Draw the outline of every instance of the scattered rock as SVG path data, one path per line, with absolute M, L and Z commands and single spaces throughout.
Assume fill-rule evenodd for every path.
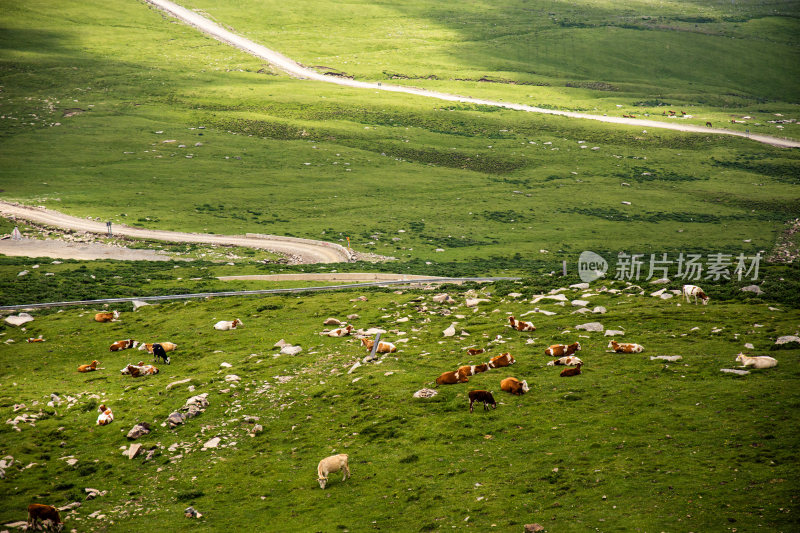
M 281 349 L 286 346 L 291 344 L 287 343 L 284 339 L 282 339 L 280 340 L 274 344 L 273 348 Z
M 746 370 L 734 369 L 726 369 L 725 368 L 721 369 L 721 371 L 722 372 L 730 373 L 738 375 L 746 375 L 750 373 L 750 372 Z
M 604 327 L 601 323 L 597 322 L 591 322 L 575 326 L 575 329 L 579 330 L 583 330 L 593 332 L 600 332 L 604 331 Z
M 127 434 L 127 439 L 134 440 L 150 432 L 150 425 L 146 422 L 141 422 L 134 426 Z
M 670 292 L 666 292 L 662 294 L 661 293 L 660 298 L 663 300 L 670 299 L 674 297 L 674 296 L 675 295 Z
M 57 507 L 60 512 L 62 511 L 66 511 L 74 509 L 81 507 L 82 503 L 76 501 L 61 507 Z
M 5 323 L 13 326 L 20 326 L 24 324 L 34 320 L 34 319 L 30 314 L 26 313 L 20 313 L 17 315 L 11 315 L 5 318 Z
M 249 433 L 251 437 L 254 437 L 259 434 L 263 432 L 263 428 L 264 427 L 259 424 L 255 424 L 254 426 Z
M 590 302 L 586 300 L 580 300 L 576 299 L 571 301 L 571 305 L 575 307 L 583 307 L 587 306 Z
M 530 524 L 526 524 L 524 525 L 524 529 L 525 533 L 535 533 L 541 531 L 542 531 L 546 528 L 537 523 L 534 523 Z
M 232 374 L 230 375 L 226 375 L 225 378 L 224 378 L 226 382 L 237 382 L 241 380 L 241 378 L 237 375 Z
M 670 280 L 667 278 L 658 278 L 660 279 L 656 279 L 649 282 L 652 284 L 657 284 L 655 285 L 662 284 L 666 284 L 670 283 Z
M 415 392 L 413 395 L 414 398 L 431 398 L 437 395 L 439 393 L 435 389 L 424 388 Z
M 168 416 L 167 422 L 170 428 L 173 428 L 184 423 L 186 418 L 184 414 L 179 412 L 174 412 Z
M 327 326 L 331 326 L 333 325 L 338 326 L 343 324 L 340 320 L 331 317 L 327 319 L 322 323 Z
M 203 448 L 206 449 L 213 448 L 217 448 L 222 440 L 218 437 L 214 437 L 203 444 Z
M 105 496 L 107 493 L 107 491 L 101 491 L 97 489 L 91 488 L 84 488 L 85 492 L 87 493 L 86 500 L 91 500 L 99 496 Z M 74 503 L 78 503 L 80 502 L 76 502 Z
M 786 336 L 782 336 L 777 339 L 775 343 L 776 345 L 780 345 L 788 343 L 800 343 L 800 337 L 792 335 L 788 335 Z
M 133 300 L 132 303 L 133 307 L 133 311 L 137 311 L 140 307 L 148 306 L 152 305 L 148 303 L 141 300 Z
M 753 344 L 749 343 L 745 343 L 744 346 L 744 348 L 751 350 L 753 350 L 755 349 Z
M 620 330 L 609 330 L 605 331 L 604 336 L 622 336 L 624 335 L 624 331 Z
M 281 354 L 290 355 L 295 355 L 301 352 L 302 350 L 303 349 L 299 346 L 287 345 L 281 348 L 280 352 Z
M 490 302 L 490 300 L 489 299 L 481 298 L 466 298 L 465 303 L 466 307 L 474 307 L 478 306 L 481 302 Z
M 231 368 L 232 366 L 231 364 L 226 362 L 222 362 L 220 365 L 221 368 Z
M 590 284 L 588 283 L 582 282 L 584 283 L 579 283 L 570 285 L 569 288 L 575 289 L 578 290 L 586 290 L 590 288 Z
M 451 304 L 455 303 L 455 300 L 447 293 L 440 293 L 442 294 L 433 295 L 432 300 L 437 303 L 442 303 Z
M 347 319 L 350 320 L 354 320 L 359 318 L 361 317 L 357 314 L 349 314 L 351 315 L 347 315 Z
M 592 313 L 604 314 L 608 311 L 607 310 L 605 307 L 601 306 L 597 306 L 592 309 Z
M 446 337 L 450 337 L 454 336 L 456 331 L 455 328 L 455 324 L 457 323 L 451 323 L 451 324 L 448 328 L 443 331 L 443 335 Z
M 663 360 L 671 362 L 674 362 L 682 360 L 682 356 L 678 355 L 669 356 L 665 355 L 661 355 L 659 356 L 650 356 L 650 360 Z
M 764 293 L 761 288 L 757 285 L 748 285 L 750 286 L 743 287 L 742 286 L 741 291 L 746 292 L 752 292 L 756 294 L 756 295 L 760 295 Z
M 166 386 L 166 390 L 169 390 L 174 387 L 183 384 L 187 383 L 191 381 L 191 378 L 187 378 L 185 379 L 173 382 Z
M 137 443 L 133 444 L 131 444 L 130 448 L 124 452 L 123 451 L 123 455 L 125 455 L 131 460 L 138 455 L 141 450 L 142 446 L 141 444 Z

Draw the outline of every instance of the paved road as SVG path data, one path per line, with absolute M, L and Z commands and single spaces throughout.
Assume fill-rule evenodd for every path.
M 202 234 L 135 228 L 115 223 L 112 228 L 114 234 L 133 238 L 171 242 L 194 243 L 224 245 L 263 249 L 289 256 L 292 263 L 325 263 L 348 262 L 350 257 L 346 249 L 338 244 L 304 239 L 275 236 Z M 43 208 L 36 208 L 0 201 L 0 214 L 58 228 L 101 234 L 107 234 L 106 223 L 71 216 Z
M 188 9 L 167 0 L 146 0 L 147 2 L 172 15 L 184 22 L 224 42 L 262 59 L 290 74 L 299 78 L 365 89 L 407 93 L 449 101 L 501 107 L 521 111 L 547 114 L 648 128 L 667 129 L 695 133 L 740 136 L 763 143 L 781 147 L 800 148 L 800 141 L 786 139 L 764 135 L 748 134 L 739 131 L 686 124 L 682 124 L 641 119 L 635 119 L 553 110 L 518 104 L 465 97 L 423 89 L 378 83 L 362 82 L 345 78 L 326 76 L 315 71 L 304 67 L 283 55 L 229 31 L 208 19 Z

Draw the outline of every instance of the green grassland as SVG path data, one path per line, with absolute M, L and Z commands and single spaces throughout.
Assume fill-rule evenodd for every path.
M 37 312 L 25 332 L 2 325 L 0 349 L 0 411 L 4 418 L 40 413 L 34 424 L 0 425 L 0 455 L 12 454 L 15 462 L 1 482 L 1 523 L 24 519 L 25 507 L 33 501 L 59 505 L 82 500 L 78 511 L 62 514 L 68 528 L 84 531 L 215 531 L 235 527 L 268 531 L 476 530 L 520 531 L 524 523 L 539 522 L 552 531 L 713 531 L 789 531 L 796 528 L 799 349 L 769 351 L 777 336 L 796 333 L 800 316 L 794 308 L 713 297 L 710 306 L 681 305 L 628 291 L 616 294 L 600 291 L 603 286 L 623 288 L 623 284 L 594 284 L 589 301 L 609 309 L 604 315 L 570 315 L 573 307 L 529 301 L 541 286 L 509 283 L 485 286 L 474 293 L 489 300 L 475 309 L 465 308 L 463 291 L 449 286 L 458 303 L 448 309 L 432 302 L 430 291 L 359 291 L 260 298 L 231 298 L 161 304 L 131 312 L 124 307 L 120 322 L 95 324 L 92 308 Z M 353 314 L 356 327 L 384 327 L 400 351 L 348 374 L 350 366 L 366 354 L 354 339 L 319 337 L 325 317 Z M 141 360 L 141 351 L 108 352 L 110 342 L 131 337 L 146 341 L 171 340 L 179 345 L 171 364 L 152 377 L 136 379 L 118 374 L 123 365 Z M 443 372 L 506 351 L 517 357 L 515 366 L 473 376 L 468 384 L 441 387 L 433 400 L 414 400 L 411 395 Z M 582 345 L 583 375 L 561 379 L 542 353 L 547 344 L 579 340 Z M 746 342 L 779 360 L 778 367 L 739 377 L 723 373 Z M 607 336 L 574 330 L 575 325 L 593 320 L 626 332 L 624 340 L 645 345 L 643 355 L 606 354 Z M 317 461 L 331 453 L 349 453 L 352 478 L 343 484 L 335 475 L 323 492 L 315 481 Z M 159 425 L 191 395 L 208 392 L 210 407 L 175 430 Z M 146 420 L 154 431 L 140 439 L 146 453 L 132 460 L 120 455 L 128 429 Z M 467 412 L 467 390 L 492 389 L 499 403 L 497 410 Z M 524 334 L 507 328 L 507 312 L 518 316 L 538 306 L 557 315 L 530 315 L 538 331 Z M 532 392 L 516 398 L 500 391 L 498 381 L 508 375 L 528 380 Z M 272 346 L 281 337 L 304 348 L 298 356 L 276 356 Z M 111 406 L 116 420 L 107 427 L 95 426 L 98 404 Z M 225 333 L 211 329 L 214 321 L 242 318 L 245 327 Z M 477 358 L 466 355 L 466 346 L 485 346 L 498 334 L 505 340 Z M 441 333 L 454 319 L 470 336 L 444 338 Z M 74 368 L 95 358 L 104 369 L 81 375 Z M 650 362 L 648 355 L 683 355 L 679 363 Z M 84 502 L 84 487 L 110 491 L 104 496 Z M 198 520 L 183 518 L 182 510 L 191 504 L 205 516 Z M 253 415 L 265 429 L 258 437 L 248 437 Z M 202 442 L 220 436 L 220 448 L 202 451 Z M 40 334 L 47 342 L 27 345 L 23 338 Z M 62 397 L 61 405 L 46 407 L 52 392 Z M 187 378 L 192 382 L 167 390 L 168 383 Z M 224 380 L 230 373 L 242 378 L 234 385 Z M 580 298 L 584 291 L 567 291 L 568 299 Z M 69 409 L 67 397 L 78 399 Z
M 785 221 L 798 215 L 798 151 L 778 149 L 740 139 L 608 125 L 469 105 L 454 105 L 408 95 L 381 94 L 292 79 L 251 58 L 137 3 L 63 3 L 56 17 L 45 3 L 3 1 L 2 77 L 0 134 L 0 183 L 3 198 L 142 227 L 220 233 L 262 232 L 339 241 L 349 236 L 355 248 L 410 261 L 422 259 L 449 262 L 520 254 L 526 260 L 542 259 L 539 249 L 567 258 L 584 249 L 659 252 L 691 248 L 734 253 L 771 249 Z M 750 6 L 754 24 L 785 29 L 760 45 L 789 46 L 793 18 L 781 15 L 765 19 L 757 6 Z M 763 104 L 771 113 L 795 105 L 796 95 L 771 94 L 759 84 L 750 89 L 770 101 Z M 464 10 L 473 21 L 466 31 L 476 31 L 478 5 L 466 4 Z M 758 59 L 760 81 L 779 67 Z M 600 102 L 596 91 L 578 88 L 579 98 Z M 637 35 L 660 37 L 671 32 L 628 30 Z M 630 104 L 645 98 L 644 91 L 630 93 Z M 249 35 L 243 20 L 237 18 L 230 23 Z M 703 93 L 720 93 L 718 86 L 702 85 Z M 789 61 L 788 80 L 798 62 Z M 776 48 L 775 58 L 791 58 Z M 676 91 L 690 82 L 679 78 Z M 717 22 L 727 28 L 723 12 Z M 547 10 L 565 7 L 555 2 Z

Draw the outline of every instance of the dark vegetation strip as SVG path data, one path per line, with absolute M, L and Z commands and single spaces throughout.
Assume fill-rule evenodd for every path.
M 277 294 L 311 292 L 371 287 L 377 287 L 385 285 L 410 285 L 432 283 L 488 282 L 516 280 L 520 278 L 490 278 L 436 278 L 371 282 L 312 287 L 235 291 L 213 292 L 137 297 L 130 297 L 72 301 L 53 302 L 0 306 L 0 311 L 11 311 L 80 305 L 92 305 L 114 303 L 126 303 L 136 301 L 162 301 L 201 298 Z

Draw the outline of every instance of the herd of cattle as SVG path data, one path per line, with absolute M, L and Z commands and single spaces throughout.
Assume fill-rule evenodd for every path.
M 516 361 L 511 353 L 506 352 L 491 358 L 483 364 L 460 366 L 457 370 L 443 372 L 435 381 L 436 386 L 467 383 L 470 377 L 490 370 L 512 366 Z M 580 375 L 583 362 L 575 354 L 582 349 L 579 341 L 568 344 L 548 345 L 543 354 L 551 359 L 546 366 L 566 366 L 560 373 L 561 378 Z M 111 352 L 137 348 L 152 355 L 155 362 L 161 361 L 170 365 L 170 358 L 167 354 L 177 349 L 177 345 L 171 342 L 149 343 L 140 342 L 133 339 L 115 341 L 109 348 Z M 330 473 L 343 471 L 345 481 L 350 475 L 347 454 L 339 454 L 322 459 L 318 465 L 318 480 L 320 487 L 324 489 Z M 29 513 L 28 527 L 35 528 L 38 519 L 49 520 L 55 525 L 62 525 L 57 509 L 49 505 L 31 504 L 28 509 Z M 472 390 L 468 393 L 470 413 L 475 403 L 482 403 L 485 411 L 498 406 L 490 390 Z M 508 376 L 500 381 L 501 390 L 513 395 L 522 395 L 530 390 L 526 380 Z M 159 368 L 141 361 L 137 364 L 128 364 L 121 370 L 121 374 L 136 377 L 158 374 Z M 764 356 L 752 357 L 739 354 L 736 360 L 745 367 L 768 368 L 776 366 L 778 362 L 773 358 Z M 687 302 L 709 304 L 710 299 L 698 286 L 686 285 L 682 290 Z M 613 339 L 608 343 L 609 353 L 642 353 L 645 347 L 634 343 L 620 343 Z M 536 328 L 533 323 L 519 320 L 511 316 L 507 319 L 514 330 L 522 332 L 534 332 Z M 97 426 L 110 424 L 114 418 L 111 409 L 102 404 L 98 410 Z M 344 337 L 354 334 L 351 324 L 330 331 L 326 330 L 322 334 L 333 337 Z M 240 319 L 229 321 L 218 321 L 213 329 L 224 331 L 236 329 L 243 324 Z M 113 322 L 119 319 L 119 311 L 95 313 L 94 320 L 98 322 Z M 398 350 L 391 342 L 379 341 L 375 351 L 381 353 L 392 353 Z M 96 359 L 89 364 L 78 366 L 78 372 L 91 372 L 99 369 Z M 373 350 L 374 340 L 365 335 L 358 335 L 363 346 L 369 351 Z M 471 357 L 484 353 L 486 349 L 470 347 L 466 350 Z M 40 338 L 29 342 L 41 342 Z

